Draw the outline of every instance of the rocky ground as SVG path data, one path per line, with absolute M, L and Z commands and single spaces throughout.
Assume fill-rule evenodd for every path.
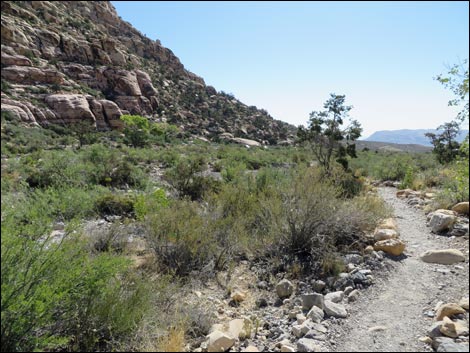
M 188 303 L 201 305 L 214 313 L 217 324 L 213 326 L 206 340 L 191 342 L 187 349 L 193 351 L 299 351 L 303 352 L 332 351 L 468 351 L 468 299 L 469 293 L 468 234 L 459 237 L 434 234 L 428 225 L 425 213 L 407 198 L 396 198 L 397 189 L 390 187 L 381 187 L 378 192 L 394 210 L 399 236 L 398 244 L 405 243 L 407 249 L 399 256 L 390 256 L 381 251 L 368 251 L 363 254 L 350 254 L 345 257 L 348 273 L 341 273 L 338 278 L 328 278 L 324 283 L 313 276 L 300 281 L 271 278 L 262 281 L 256 274 L 259 268 L 248 261 L 226 273 L 220 273 L 216 282 L 195 283 L 193 292 L 188 296 Z M 433 254 L 420 258 L 426 250 L 455 249 L 447 255 Z M 428 263 L 422 260 L 435 261 L 437 255 L 439 262 L 448 262 L 453 264 Z M 440 306 L 447 303 L 459 303 L 459 305 Z M 460 218 L 460 224 L 464 224 L 468 218 Z M 453 319 L 441 318 L 446 315 Z

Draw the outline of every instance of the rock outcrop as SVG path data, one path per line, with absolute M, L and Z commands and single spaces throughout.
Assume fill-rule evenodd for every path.
M 185 69 L 179 59 L 158 41 L 151 40 L 120 18 L 110 1 L 81 2 L 63 1 L 3 1 L 2 6 L 1 54 L 2 68 L 2 111 L 25 123 L 44 126 L 51 124 L 73 124 L 83 120 L 93 122 L 98 129 L 120 128 L 119 116 L 123 114 L 139 114 L 155 121 L 164 121 L 178 126 L 185 136 L 199 136 L 205 138 L 219 140 L 222 134 L 230 134 L 233 142 L 251 146 L 263 144 L 275 144 L 281 141 L 292 140 L 296 128 L 275 120 L 265 111 L 243 104 L 232 96 L 205 84 L 203 79 Z

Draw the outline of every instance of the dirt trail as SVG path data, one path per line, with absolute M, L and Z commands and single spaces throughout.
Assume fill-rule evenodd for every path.
M 458 301 L 469 293 L 468 237 L 455 239 L 432 234 L 426 224 L 426 218 L 422 210 L 415 209 L 395 197 L 396 188 L 380 188 L 379 193 L 393 209 L 397 221 L 401 239 L 408 243 L 403 259 L 393 261 L 392 268 L 383 278 L 376 277 L 376 283 L 367 290 L 362 291 L 362 296 L 357 303 L 349 307 L 349 317 L 331 328 L 335 345 L 331 345 L 331 351 L 346 352 L 401 352 L 432 351 L 429 346 L 420 342 L 418 338 L 425 335 L 431 325 L 433 318 L 425 315 L 440 301 L 449 302 Z M 423 263 L 418 256 L 428 249 L 458 248 L 466 255 L 466 262 L 455 265 L 443 265 Z M 370 332 L 369 328 L 383 325 L 385 330 Z

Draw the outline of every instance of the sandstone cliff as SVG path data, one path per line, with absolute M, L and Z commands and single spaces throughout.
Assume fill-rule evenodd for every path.
M 22 121 L 32 124 L 70 124 L 85 120 L 91 121 L 99 130 L 120 127 L 120 114 L 139 114 L 155 121 L 167 121 L 180 127 L 186 135 L 196 135 L 216 138 L 225 133 L 266 143 L 275 144 L 292 136 L 294 130 L 292 126 L 274 119 L 265 111 L 252 106 L 248 107 L 233 97 L 205 84 L 203 79 L 185 69 L 177 57 L 158 41 L 152 41 L 119 17 L 111 3 L 104 1 L 2 1 L 1 35 L 2 91 L 1 95 L 2 111 L 8 111 Z

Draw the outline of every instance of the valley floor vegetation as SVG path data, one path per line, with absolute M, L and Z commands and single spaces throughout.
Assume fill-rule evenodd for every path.
M 44 351 L 169 350 L 184 347 L 184 341 L 206 335 L 212 323 L 210 315 L 201 308 L 177 305 L 189 277 L 210 277 L 244 259 L 265 264 L 268 274 L 313 271 L 320 278 L 337 274 L 344 268 L 339 255 L 344 251 L 361 250 L 364 234 L 372 231 L 378 222 L 391 213 L 374 193 L 370 180 L 398 180 L 403 187 L 440 190 L 439 208 L 468 199 L 468 140 L 462 145 L 462 157 L 451 165 L 441 166 L 433 154 L 391 153 L 359 150 L 358 158 L 350 160 L 348 171 L 339 165 L 332 167 L 327 179 L 307 146 L 253 148 L 186 138 L 174 126 L 147 122 L 128 116 L 124 131 L 96 132 L 85 129 L 68 130 L 58 126 L 47 128 L 24 127 L 9 116 L 2 114 L 1 131 L 1 345 L 2 351 Z

